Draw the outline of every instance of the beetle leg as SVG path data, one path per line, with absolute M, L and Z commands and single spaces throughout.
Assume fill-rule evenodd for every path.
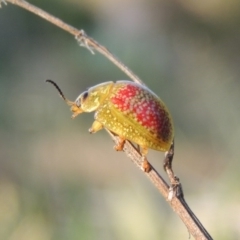
M 124 138 L 119 137 L 118 145 L 117 143 L 114 147 L 114 149 L 117 151 L 122 151 L 124 146 L 125 140 Z
M 141 152 L 143 161 L 142 164 L 141 168 L 143 171 L 148 173 L 149 172 L 150 172 L 152 168 L 146 157 L 146 156 L 148 152 L 148 148 L 143 146 L 141 146 Z
M 164 164 L 163 166 L 170 180 L 171 185 L 169 189 L 169 194 L 168 198 L 170 202 L 174 196 L 181 197 L 183 197 L 183 190 L 179 179 L 174 173 L 172 167 L 172 163 L 174 155 L 174 139 L 170 147 L 170 148 L 165 154 Z
M 103 125 L 99 122 L 95 120 L 92 125 L 90 129 L 89 128 L 89 133 L 94 133 L 102 129 L 103 127 Z

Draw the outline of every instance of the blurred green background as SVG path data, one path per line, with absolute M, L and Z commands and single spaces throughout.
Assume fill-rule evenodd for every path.
M 138 240 L 153 239 L 187 239 L 189 235 L 184 225 L 141 171 L 134 166 L 124 153 L 118 153 L 113 150 L 113 142 L 104 130 L 94 135 L 89 135 L 87 131 L 93 120 L 93 114 L 83 114 L 72 122 L 69 109 L 52 86 L 44 83 L 47 78 L 55 80 L 68 98 L 73 100 L 87 87 L 92 86 L 104 81 L 128 79 L 120 70 L 99 54 L 93 55 L 84 48 L 80 48 L 72 36 L 42 19 L 16 6 L 9 4 L 0 10 L 0 239 L 6 240 L 99 239 L 97 240 L 124 239 Z M 103 1 L 86 0 L 78 1 L 36 0 L 30 2 L 80 29 L 84 29 L 88 34 L 108 48 L 136 73 L 146 84 L 164 100 L 174 118 L 176 149 L 174 163 L 174 168 L 183 185 L 186 200 L 214 239 L 240 239 L 240 192 L 239 188 L 240 150 L 239 144 L 240 128 L 239 120 L 240 84 L 240 1 L 236 0 L 201 1 L 179 0 L 152 0 L 148 1 L 126 0 Z M 149 160 L 167 180 L 162 168 L 163 153 L 150 151 Z

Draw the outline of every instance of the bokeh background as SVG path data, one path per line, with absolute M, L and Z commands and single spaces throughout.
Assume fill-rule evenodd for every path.
M 72 36 L 42 19 L 16 6 L 9 4 L 0 10 L 0 239 L 6 240 L 99 239 L 97 240 L 124 239 L 138 240 L 153 239 L 188 239 L 189 235 L 185 226 L 142 172 L 134 166 L 124 153 L 118 153 L 113 150 L 113 142 L 104 130 L 94 135 L 89 135 L 87 131 L 93 120 L 93 114 L 84 114 L 72 121 L 68 106 L 60 99 L 55 89 L 50 85 L 45 83 L 46 78 L 55 80 L 68 98 L 73 100 L 87 87 L 92 86 L 104 81 L 128 79 L 121 71 L 99 54 L 93 55 L 87 50 L 79 46 Z M 187 202 L 214 239 L 240 239 L 240 190 L 239 186 L 240 152 L 239 142 L 240 130 L 240 1 L 236 0 L 199 1 L 181 0 L 122 0 L 106 1 L 86 0 L 78 1 L 36 0 L 31 2 L 76 27 L 85 30 L 88 34 L 108 48 L 136 73 L 153 90 L 165 101 L 174 118 L 176 150 L 174 164 L 175 173 L 181 178 Z M 150 151 L 149 160 L 167 180 L 162 168 L 163 152 Z

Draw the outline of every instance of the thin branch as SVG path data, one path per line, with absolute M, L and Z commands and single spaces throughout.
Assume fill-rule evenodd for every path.
M 144 172 L 150 180 L 156 187 L 170 205 L 174 212 L 176 212 L 186 226 L 190 234 L 197 240 L 212 240 L 212 238 L 196 216 L 192 211 L 186 202 L 183 195 L 182 191 L 180 190 L 181 193 L 179 197 L 173 195 L 170 202 L 169 199 L 169 186 L 161 176 L 155 169 L 151 164 L 152 170 L 148 173 Z M 142 166 L 142 158 L 141 154 L 135 146 L 131 142 L 127 141 L 124 146 L 124 150 L 128 157 L 136 164 L 140 170 Z M 116 136 L 108 130 L 107 131 L 113 139 L 116 144 L 117 144 L 119 140 L 117 136 Z M 179 187 L 181 188 L 181 184 Z
M 102 54 L 112 62 L 119 68 L 129 77 L 134 81 L 144 85 L 144 84 L 136 74 L 135 74 L 119 60 L 109 51 L 103 46 L 93 39 L 87 36 L 83 30 L 79 30 L 65 23 L 61 20 L 55 17 L 35 6 L 23 0 L 0 0 L 0 8 L 1 6 L 1 2 L 6 4 L 8 2 L 19 6 L 41 17 L 66 31 L 75 36 L 78 41 L 80 45 L 86 47 L 92 54 L 95 50 Z M 184 199 L 183 194 L 179 196 L 174 195 L 171 197 L 171 201 L 169 201 L 169 186 L 154 168 L 152 166 L 152 170 L 148 173 L 145 173 L 150 180 L 157 188 L 172 208 L 179 216 L 182 220 L 186 226 L 190 234 L 196 239 L 202 239 L 211 240 L 212 238 L 204 227 L 198 219 L 191 210 Z M 129 156 L 134 163 L 141 169 L 142 163 L 142 157 L 138 149 L 134 148 L 136 147 L 128 141 L 125 142 L 124 149 L 125 153 Z M 109 131 L 107 131 L 116 143 L 118 144 L 119 138 Z M 171 158 L 171 154 L 164 158 Z
M 13 4 L 17 5 L 41 17 L 69 33 L 75 36 L 75 38 L 79 41 L 80 45 L 85 47 L 93 53 L 93 49 L 94 49 L 105 56 L 119 68 L 128 76 L 134 81 L 144 85 L 144 84 L 137 75 L 136 75 L 119 60 L 109 51 L 103 46 L 93 39 L 87 36 L 87 34 L 83 31 L 85 30 L 80 30 L 71 26 L 71 25 L 67 24 L 58 18 L 51 15 L 45 11 L 23 0 L 5 0 L 2 2 L 9 2 Z M 2 0 L 0 0 L 1 3 Z

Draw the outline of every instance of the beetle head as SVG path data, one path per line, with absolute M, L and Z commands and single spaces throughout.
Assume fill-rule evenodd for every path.
M 109 94 L 111 90 L 114 83 L 110 81 L 111 82 L 105 82 L 92 87 L 80 94 L 75 101 L 75 105 L 79 108 L 81 108 L 83 112 L 91 112 L 96 111 L 105 99 Z
M 90 88 L 79 95 L 75 101 L 76 102 L 73 102 L 67 99 L 64 95 L 61 90 L 55 82 L 51 80 L 46 80 L 46 82 L 49 82 L 54 85 L 59 92 L 64 101 L 70 106 L 71 106 L 71 110 L 73 113 L 72 118 L 76 118 L 75 117 L 83 112 L 89 112 L 96 111 L 104 100 L 107 97 L 111 90 L 114 83 L 110 81 L 102 83 Z

